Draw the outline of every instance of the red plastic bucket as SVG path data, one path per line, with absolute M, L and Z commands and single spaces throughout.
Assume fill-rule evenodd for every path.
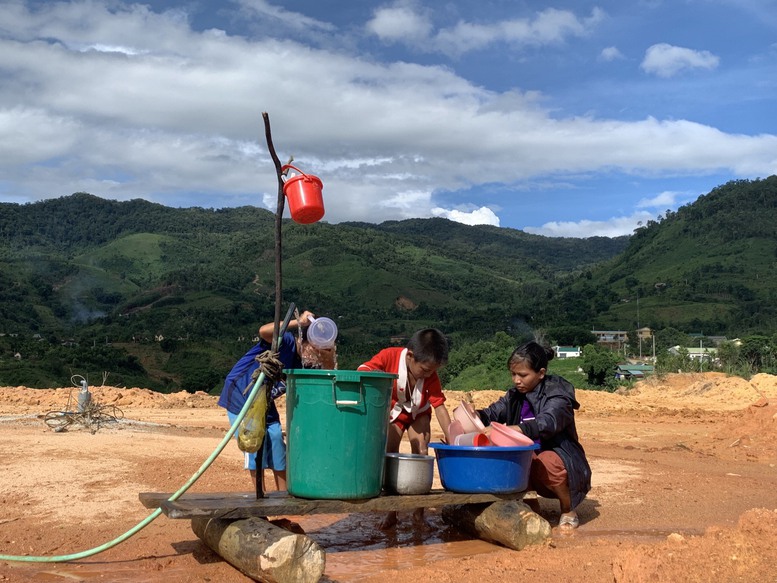
M 323 185 L 318 177 L 304 173 L 292 165 L 283 165 L 282 170 L 295 169 L 300 174 L 289 179 L 284 183 L 283 191 L 288 201 L 291 218 L 296 222 L 303 224 L 313 223 L 321 219 L 324 215 L 324 209 L 322 193 Z

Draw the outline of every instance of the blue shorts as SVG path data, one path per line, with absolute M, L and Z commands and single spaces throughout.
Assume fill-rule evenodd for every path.
M 282 428 L 278 421 L 267 426 L 266 433 L 264 441 L 262 467 L 264 469 L 268 468 L 277 471 L 282 471 L 286 470 L 286 447 L 283 439 Z M 253 470 L 257 469 L 256 459 L 258 454 L 243 452 L 245 460 L 244 463 L 244 469 Z M 231 426 L 237 418 L 237 415 L 227 411 L 228 418 Z M 237 440 L 237 431 L 234 436 Z

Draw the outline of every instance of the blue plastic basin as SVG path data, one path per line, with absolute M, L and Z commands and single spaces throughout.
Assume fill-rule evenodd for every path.
M 539 449 L 539 445 L 515 446 L 506 447 L 498 446 L 456 446 L 439 443 L 430 443 L 429 447 L 434 449 L 442 486 L 447 490 L 459 493 L 486 493 L 505 494 L 525 491 L 528 487 L 529 471 L 533 452 Z

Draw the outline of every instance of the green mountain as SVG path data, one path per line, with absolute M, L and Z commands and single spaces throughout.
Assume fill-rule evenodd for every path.
M 464 225 L 442 219 L 303 225 L 283 220 L 283 313 L 290 302 L 338 321 L 340 367 L 351 368 L 390 342 L 399 342 L 421 327 L 436 326 L 450 334 L 454 348 L 504 331 L 516 338 L 532 329 L 543 328 L 550 341 L 565 342 L 561 329 L 635 329 L 638 325 L 714 334 L 772 333 L 777 330 L 774 210 L 777 203 L 777 176 L 763 180 L 731 182 L 637 230 L 632 237 L 575 239 L 541 237 L 510 229 Z M 140 200 L 117 203 L 79 192 L 71 196 L 26 205 L 0 204 L 0 384 L 41 385 L 64 382 L 71 374 L 111 374 L 110 383 L 142 384 L 164 390 L 217 385 L 233 361 L 249 347 L 259 325 L 273 318 L 275 298 L 274 214 L 252 207 L 226 209 L 170 208 Z
M 663 216 L 637 229 L 624 252 L 592 269 L 560 292 L 557 298 L 563 321 L 582 324 L 592 322 L 600 329 L 633 330 L 642 326 L 660 329 L 671 327 L 690 332 L 733 337 L 756 332 L 771 334 L 777 331 L 777 175 L 761 180 L 729 182 L 674 212 L 667 210 Z
M 98 346 L 106 353 L 99 362 L 115 376 L 132 383 L 142 369 L 161 386 L 172 388 L 191 378 L 214 383 L 251 343 L 259 325 L 273 318 L 275 298 L 274 214 L 251 207 L 231 209 L 174 209 L 140 200 L 117 203 L 80 192 L 71 196 L 27 205 L 0 204 L 0 384 L 50 382 L 51 376 L 67 377 L 92 360 Z M 540 304 L 553 294 L 559 277 L 570 276 L 624 250 L 627 238 L 550 239 L 507 229 L 467 226 L 441 219 L 381 223 L 299 225 L 285 219 L 282 236 L 284 313 L 288 302 L 338 320 L 340 366 L 354 366 L 394 339 L 400 342 L 421 327 L 436 326 L 450 333 L 455 342 L 486 337 L 499 330 L 523 330 Z M 115 361 L 126 354 L 132 357 L 120 367 Z M 22 363 L 11 359 L 18 351 Z M 57 355 L 43 347 L 57 347 Z

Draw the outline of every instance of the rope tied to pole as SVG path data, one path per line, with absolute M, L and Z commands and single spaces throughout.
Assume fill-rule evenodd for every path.
M 264 373 L 266 383 L 272 385 L 276 383 L 282 379 L 283 364 L 279 358 L 279 353 L 266 350 L 255 357 L 259 367 L 254 370 L 251 377 L 254 381 L 258 378 L 260 374 Z M 251 386 L 249 383 L 244 392 L 250 390 Z

